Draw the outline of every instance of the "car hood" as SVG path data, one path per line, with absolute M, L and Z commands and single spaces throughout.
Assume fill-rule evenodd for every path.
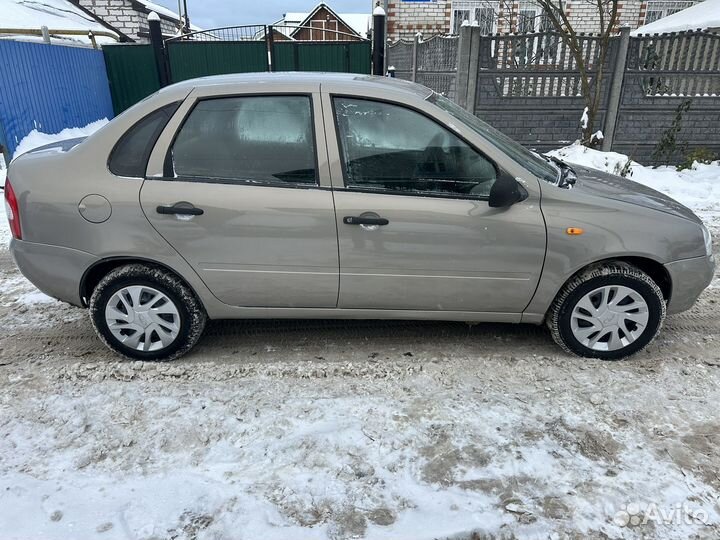
M 582 166 L 572 165 L 573 169 L 577 175 L 577 182 L 573 188 L 587 194 L 608 199 L 616 200 L 659 211 L 700 223 L 702 222 L 690 209 L 668 196 L 644 185 L 625 178 Z

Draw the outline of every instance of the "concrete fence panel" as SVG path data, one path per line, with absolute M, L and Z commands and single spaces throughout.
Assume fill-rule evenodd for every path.
M 399 78 L 416 81 L 450 97 L 459 104 L 525 145 L 543 152 L 570 143 L 581 137 L 581 118 L 585 107 L 584 90 L 576 56 L 557 32 L 541 32 L 529 34 L 482 34 L 479 27 L 465 26 L 456 38 L 441 36 L 425 41 L 401 40 L 388 46 L 388 56 Z M 658 163 L 654 150 L 668 128 L 677 127 L 678 150 L 673 159 L 679 162 L 691 149 L 705 147 L 720 155 L 720 35 L 703 31 L 632 37 L 626 28 L 611 39 L 604 64 L 600 70 L 601 39 L 593 34 L 579 35 L 581 57 L 586 65 L 591 93 L 600 79 L 601 89 L 595 129 L 604 133 L 603 149 L 620 151 L 647 163 Z M 687 108 L 678 121 L 678 110 Z

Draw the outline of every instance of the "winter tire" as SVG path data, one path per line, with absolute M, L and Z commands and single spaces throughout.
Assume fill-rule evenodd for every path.
M 622 359 L 640 351 L 652 341 L 659 331 L 666 315 L 666 304 L 659 286 L 646 274 L 634 266 L 621 262 L 614 262 L 590 267 L 574 277 L 565 285 L 552 304 L 546 321 L 554 340 L 566 351 L 580 356 L 610 360 Z
M 96 331 L 103 342 L 111 349 L 129 358 L 137 360 L 173 360 L 187 353 L 198 341 L 203 331 L 207 317 L 202 306 L 192 291 L 177 277 L 161 268 L 139 264 L 132 264 L 114 269 L 103 278 L 93 292 L 90 302 L 90 315 Z

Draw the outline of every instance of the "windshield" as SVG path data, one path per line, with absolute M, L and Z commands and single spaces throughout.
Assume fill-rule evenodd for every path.
M 539 178 L 553 184 L 558 184 L 559 173 L 558 169 L 541 156 L 529 150 L 456 104 L 447 98 L 434 92 L 427 100 L 438 106 L 475 131 L 505 154 Z

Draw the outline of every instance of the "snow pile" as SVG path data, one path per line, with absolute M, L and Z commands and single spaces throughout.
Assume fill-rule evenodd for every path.
M 83 137 L 87 137 L 108 123 L 108 119 L 104 118 L 93 122 L 83 127 L 65 128 L 61 132 L 53 134 L 47 134 L 34 129 L 26 136 L 21 141 L 17 147 L 13 157 L 17 157 L 24 153 L 44 145 L 68 139 Z
M 695 162 L 692 169 L 679 171 L 674 167 L 663 166 L 655 168 L 644 166 L 619 153 L 594 150 L 578 144 L 574 144 L 548 153 L 550 155 L 571 163 L 615 174 L 620 174 L 627 169 L 626 177 L 670 196 L 695 211 L 720 211 L 720 160 L 708 165 Z

